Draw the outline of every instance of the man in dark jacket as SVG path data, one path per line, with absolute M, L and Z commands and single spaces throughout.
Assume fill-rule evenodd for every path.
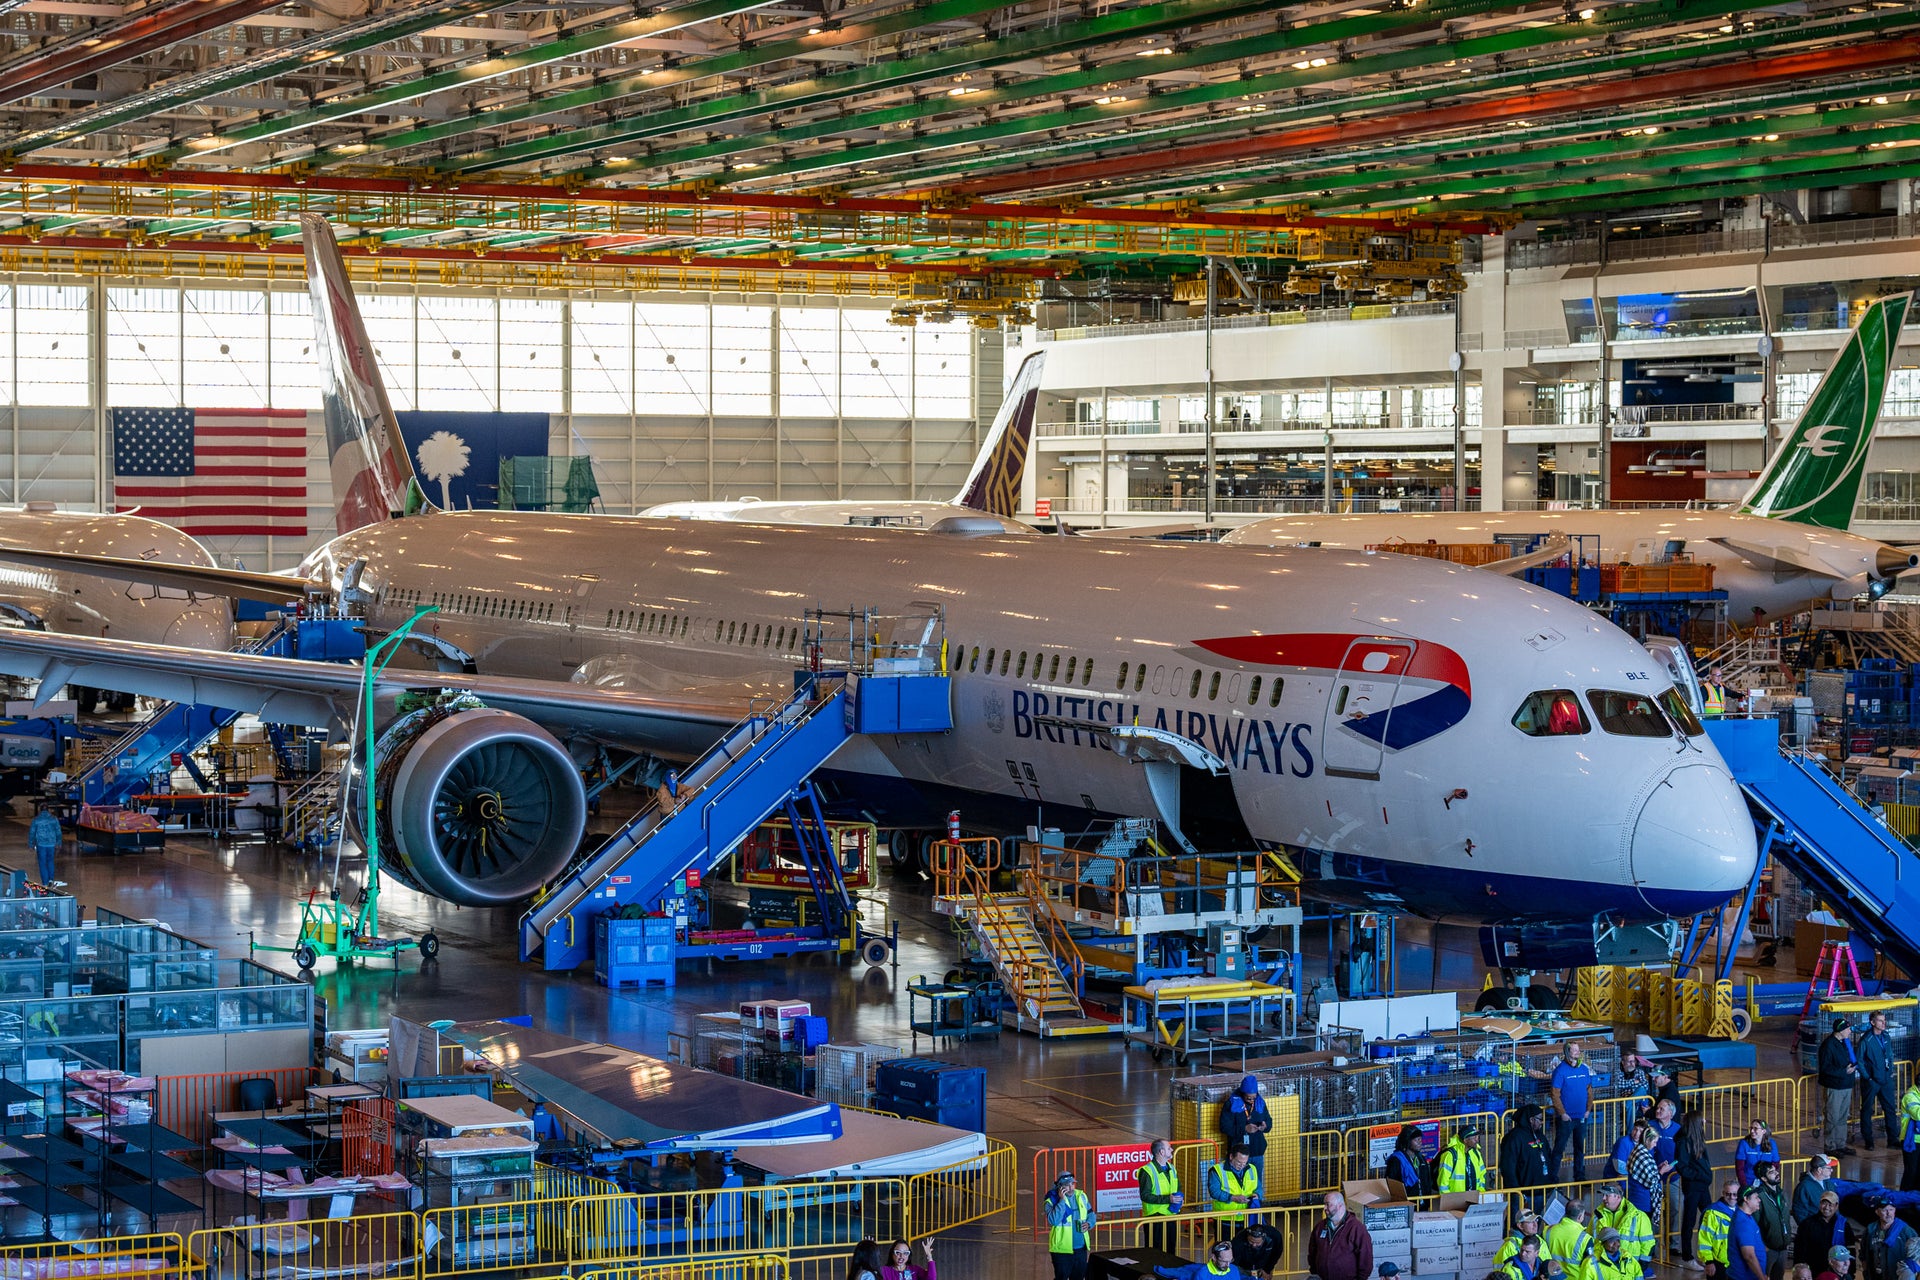
M 1253 1222 L 1242 1227 L 1232 1236 L 1233 1263 L 1247 1273 L 1265 1277 L 1278 1266 L 1282 1244 L 1277 1228 L 1265 1222 Z
M 1343 1196 L 1334 1191 L 1325 1195 L 1326 1218 L 1313 1231 L 1308 1246 L 1308 1271 L 1319 1280 L 1369 1280 L 1373 1272 L 1373 1244 L 1369 1234 L 1356 1215 L 1349 1213 Z
M 1862 1036 L 1858 1047 L 1860 1091 L 1860 1124 L 1863 1147 L 1870 1151 L 1874 1149 L 1873 1126 L 1876 1104 L 1883 1115 L 1887 1147 L 1892 1150 L 1898 1143 L 1898 1115 L 1893 1054 L 1887 1030 L 1887 1015 L 1880 1010 L 1871 1014 L 1866 1034 Z
M 1848 1123 L 1856 1085 L 1860 1077 L 1855 1048 L 1851 1039 L 1851 1029 L 1844 1017 L 1834 1017 L 1831 1034 L 1822 1041 L 1818 1051 L 1817 1066 L 1818 1083 L 1824 1092 L 1825 1115 L 1824 1144 L 1828 1154 L 1844 1155 L 1854 1154 L 1854 1149 L 1847 1145 Z
M 1761 1161 L 1755 1167 L 1756 1185 L 1759 1191 L 1759 1206 L 1753 1215 L 1759 1227 L 1762 1241 L 1768 1251 L 1769 1275 L 1778 1280 L 1784 1269 L 1792 1224 L 1787 1193 L 1783 1183 L 1779 1165 L 1772 1161 Z
M 1850 1223 L 1839 1212 L 1840 1197 L 1835 1191 L 1824 1191 L 1821 1196 L 1815 1213 L 1797 1222 L 1792 1248 L 1793 1263 L 1806 1263 L 1816 1275 L 1827 1270 L 1832 1248 L 1849 1246 Z
M 1518 1110 L 1512 1125 L 1502 1140 L 1499 1152 L 1499 1171 L 1502 1188 L 1523 1189 L 1545 1186 L 1551 1181 L 1550 1147 L 1544 1135 L 1544 1114 L 1540 1105 L 1528 1104 Z
M 1261 1165 L 1267 1144 L 1267 1134 L 1271 1127 L 1271 1118 L 1260 1092 L 1259 1079 L 1251 1074 L 1246 1074 L 1235 1094 L 1230 1096 L 1222 1110 L 1220 1122 L 1226 1150 L 1230 1151 L 1238 1147 L 1246 1149 L 1254 1165 Z

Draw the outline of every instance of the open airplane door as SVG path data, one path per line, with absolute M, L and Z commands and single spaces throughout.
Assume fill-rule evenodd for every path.
M 1328 775 L 1378 780 L 1394 705 L 1415 649 L 1413 642 L 1377 637 L 1362 637 L 1349 642 L 1332 686 L 1324 730 L 1325 771 Z
M 1159 820 L 1176 843 L 1187 853 L 1198 852 L 1181 827 L 1183 785 L 1190 769 L 1207 778 L 1226 778 L 1227 763 L 1203 745 L 1167 730 L 1137 725 L 1117 725 L 1108 730 L 1113 749 L 1123 757 L 1140 762 L 1146 771 L 1148 787 Z

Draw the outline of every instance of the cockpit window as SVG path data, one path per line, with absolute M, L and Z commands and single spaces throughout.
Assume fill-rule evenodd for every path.
M 1575 693 L 1563 689 L 1536 692 L 1528 696 L 1512 719 L 1514 726 L 1530 736 L 1576 736 L 1590 732 L 1590 725 Z
M 1697 736 L 1704 733 L 1704 728 L 1681 692 L 1676 688 L 1670 688 L 1659 696 L 1659 705 L 1681 732 L 1689 736 Z
M 1603 731 L 1615 736 L 1669 737 L 1673 730 L 1652 701 L 1645 696 L 1619 691 L 1589 690 L 1587 698 Z

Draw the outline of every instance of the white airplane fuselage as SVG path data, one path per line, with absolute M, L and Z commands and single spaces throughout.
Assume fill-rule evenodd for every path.
M 851 741 L 829 767 L 864 784 L 970 796 L 1001 811 L 1075 810 L 1089 816 L 1154 814 L 1145 768 L 1114 753 L 1106 729 L 1123 724 L 1162 729 L 1205 747 L 1227 765 L 1214 784 L 1195 770 L 1184 829 L 1244 827 L 1243 839 L 1302 853 L 1310 892 L 1471 922 L 1692 914 L 1746 885 L 1757 855 L 1747 807 L 1710 742 L 1671 730 L 1635 738 L 1593 727 L 1579 736 L 1529 737 L 1511 723 L 1528 695 L 1552 689 L 1661 697 L 1672 684 L 1646 651 L 1612 625 L 1556 595 L 1475 571 L 1395 555 L 731 524 L 468 511 L 413 517 L 346 533 L 309 556 L 305 576 L 336 585 L 362 559 L 378 628 L 398 626 L 422 603 L 441 608 L 419 625 L 488 674 L 568 681 L 656 694 L 789 693 L 807 609 L 871 608 L 886 615 L 943 605 L 953 661 L 953 732 Z
M 1372 514 L 1309 514 L 1272 517 L 1240 526 L 1221 539 L 1224 543 L 1253 546 L 1319 546 L 1355 550 L 1388 542 L 1489 543 L 1502 536 L 1543 533 L 1595 539 L 1601 563 L 1649 563 L 1661 557 L 1670 541 L 1682 541 L 1693 560 L 1714 566 L 1714 588 L 1727 591 L 1729 617 L 1745 624 L 1756 610 L 1772 618 L 1868 593 L 1881 575 L 1883 543 L 1860 535 L 1728 510 L 1656 509 Z M 1756 551 L 1779 550 L 1779 558 L 1763 559 Z M 1725 546 L 1717 538 L 1739 543 L 1741 548 Z
M 104 637 L 209 650 L 224 650 L 233 646 L 233 611 L 225 598 L 105 578 L 92 574 L 0 564 L 0 612 L 22 624 L 61 634 Z M 214 559 L 195 539 L 163 523 L 134 515 L 89 514 L 17 508 L 0 510 L 0 546 L 211 567 Z
M 1008 518 L 991 515 L 952 503 L 904 500 L 840 500 L 768 501 L 742 499 L 663 503 L 640 512 L 641 518 L 702 520 L 754 524 L 790 524 L 833 527 L 886 527 L 924 529 L 950 517 L 997 521 L 1006 532 L 1034 532 L 1030 526 Z

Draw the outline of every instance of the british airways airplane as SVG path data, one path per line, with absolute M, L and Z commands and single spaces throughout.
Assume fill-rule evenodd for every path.
M 456 691 L 486 704 L 446 709 L 447 732 L 388 743 L 378 772 L 392 780 L 382 865 L 404 882 L 466 905 L 511 905 L 563 871 L 581 841 L 585 810 L 575 758 L 601 743 L 682 761 L 700 753 L 757 699 L 790 692 L 809 607 L 943 614 L 956 727 L 948 734 L 855 739 L 828 763 L 828 785 L 891 824 L 918 825 L 953 807 L 977 830 L 1008 831 L 1106 816 L 1155 815 L 1199 850 L 1275 849 L 1292 854 L 1316 897 L 1464 923 L 1550 925 L 1588 942 L 1641 923 L 1713 910 L 1748 882 L 1758 855 L 1745 801 L 1666 669 L 1622 631 L 1569 601 L 1496 575 L 1408 557 L 1351 552 L 1123 543 L 1013 535 L 961 516 L 919 532 L 432 509 L 412 479 L 328 224 L 308 216 L 305 231 L 327 375 L 327 419 L 343 533 L 311 554 L 292 578 L 1 550 L 0 557 L 241 596 L 333 595 L 385 633 L 428 604 L 422 659 L 454 670 L 387 668 L 379 693 Z M 0 670 L 47 679 L 81 678 L 316 726 L 351 719 L 361 675 L 338 665 L 83 638 L 0 635 Z

